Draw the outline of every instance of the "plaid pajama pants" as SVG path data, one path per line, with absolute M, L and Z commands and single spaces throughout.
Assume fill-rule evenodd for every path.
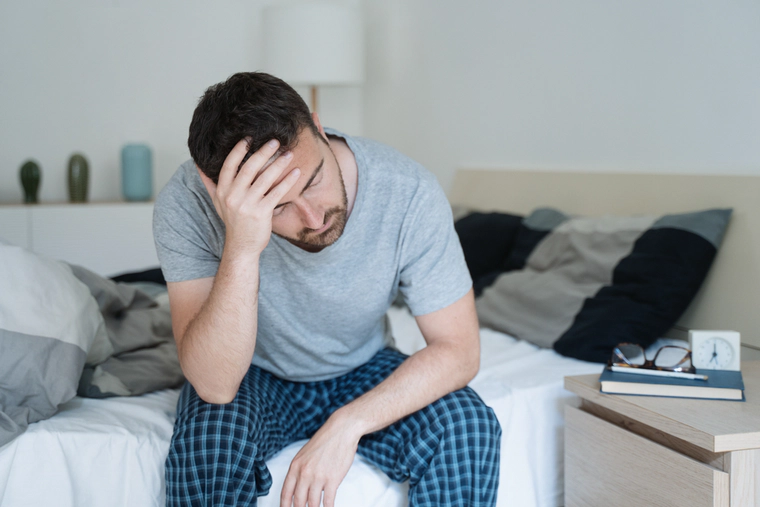
M 256 497 L 268 494 L 273 482 L 265 461 L 294 441 L 310 438 L 334 411 L 376 386 L 403 362 L 406 356 L 392 349 L 384 349 L 366 364 L 343 376 L 322 382 L 295 383 L 283 380 L 255 366 L 251 366 L 234 400 L 230 404 L 216 405 L 203 402 L 188 382 L 183 388 L 178 403 L 178 414 L 166 464 L 167 506 L 256 506 Z M 495 505 L 498 484 L 501 428 L 494 414 L 469 387 L 454 392 L 382 430 L 363 436 L 358 446 L 358 453 L 378 467 L 396 482 L 410 481 L 409 497 L 410 507 L 478 507 Z

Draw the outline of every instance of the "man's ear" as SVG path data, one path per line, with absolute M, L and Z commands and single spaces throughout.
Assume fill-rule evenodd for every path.
M 205 175 L 196 164 L 196 169 L 208 193 L 213 201 L 215 196 L 216 190 L 217 185 L 206 175 Z
M 320 122 L 319 117 L 317 112 L 312 112 L 312 118 L 318 130 L 325 140 L 329 142 L 326 134 L 323 127 Z

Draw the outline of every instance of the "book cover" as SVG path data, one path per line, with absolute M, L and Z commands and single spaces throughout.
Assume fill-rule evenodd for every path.
M 740 371 L 718 370 L 697 370 L 697 373 L 708 375 L 707 380 L 697 380 L 667 377 L 657 377 L 615 372 L 605 368 L 600 377 L 601 391 L 610 394 L 625 394 L 672 397 L 679 397 L 744 401 L 744 384 Z

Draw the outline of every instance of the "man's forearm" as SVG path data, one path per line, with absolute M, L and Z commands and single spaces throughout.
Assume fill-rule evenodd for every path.
M 449 393 L 466 386 L 479 370 L 479 346 L 472 347 L 469 340 L 465 344 L 445 342 L 432 344 L 416 353 L 403 362 L 386 380 L 360 397 L 336 411 L 332 418 L 359 437 L 379 430 L 421 409 Z
M 250 366 L 256 342 L 259 278 L 259 255 L 232 255 L 224 252 L 208 298 L 187 328 L 178 351 L 182 370 L 201 398 L 210 403 L 228 403 L 233 399 L 243 378 Z
M 324 504 L 332 506 L 338 486 L 346 475 L 353 461 L 361 437 L 385 427 L 409 414 L 419 410 L 452 391 L 465 386 L 478 369 L 479 357 L 478 337 L 475 333 L 474 343 L 469 339 L 470 347 L 463 347 L 464 344 L 447 341 L 433 343 L 404 361 L 385 381 L 352 402 L 337 410 L 300 450 L 293 460 L 283 485 L 280 501 L 280 507 L 292 506 L 294 499 L 297 505 L 303 505 L 306 491 L 309 496 L 309 506 L 324 491 Z

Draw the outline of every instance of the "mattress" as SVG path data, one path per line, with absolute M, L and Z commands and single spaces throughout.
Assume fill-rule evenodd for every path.
M 163 466 L 172 432 L 178 390 L 165 390 L 133 398 L 114 398 L 102 400 L 75 398 L 64 405 L 53 418 L 30 425 L 25 433 L 0 449 L 0 507 L 54 505 L 62 507 L 105 506 L 163 506 L 165 497 Z M 562 388 L 564 376 L 600 372 L 601 365 L 566 358 L 495 331 L 481 329 L 481 371 L 470 384 L 495 412 L 502 426 L 501 471 L 498 498 L 498 506 L 545 507 L 561 505 L 563 501 L 563 407 L 573 396 Z M 358 455 L 338 491 L 336 501 L 337 507 L 405 507 L 408 485 L 395 483 Z M 388 313 L 397 347 L 409 355 L 425 345 L 414 318 L 404 309 L 392 308 Z M 274 479 L 270 495 L 259 499 L 259 507 L 279 507 L 279 494 L 291 460 L 306 441 L 292 443 L 267 463 Z

